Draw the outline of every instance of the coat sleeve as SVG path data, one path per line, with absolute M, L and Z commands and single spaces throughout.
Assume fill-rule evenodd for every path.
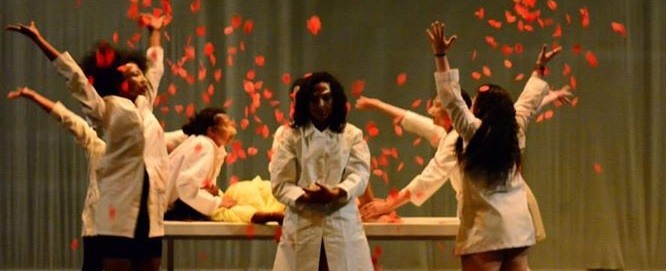
M 180 168 L 177 172 L 178 176 L 175 181 L 179 199 L 180 199 L 191 207 L 204 215 L 211 216 L 221 203 L 221 197 L 213 195 L 203 188 L 208 182 L 213 184 L 217 181 L 208 179 L 212 168 L 214 165 L 215 153 L 214 146 L 205 142 L 200 142 L 192 144 L 192 149 L 183 153 L 184 157 Z
M 446 136 L 446 130 L 442 127 L 438 125 L 434 124 L 432 119 L 415 113 L 411 111 L 406 111 L 400 123 L 403 128 L 409 132 L 416 134 L 422 137 L 428 139 L 432 147 L 437 147 L 440 141 L 440 139 Z
M 103 140 L 98 137 L 94 129 L 92 129 L 84 119 L 69 110 L 60 102 L 57 101 L 50 113 L 50 115 L 56 119 L 63 127 L 70 131 L 75 138 L 78 144 L 85 148 L 88 153 L 92 153 L 96 150 L 105 148 L 105 144 Z
M 416 206 L 420 206 L 436 192 L 443 185 L 448 181 L 452 171 L 457 167 L 457 161 L 455 149 L 455 145 L 458 135 L 454 133 L 441 140 L 438 148 L 434 156 L 420 174 L 413 178 L 411 182 L 401 191 L 402 193 L 409 192 L 411 202 Z
M 162 77 L 164 73 L 164 49 L 161 47 L 149 47 L 146 53 L 148 68 L 146 73 L 146 77 L 150 83 L 151 86 L 148 91 L 145 95 L 150 105 L 154 105 L 155 100 L 158 92 L 160 82 Z
M 526 129 L 529 121 L 537 109 L 544 97 L 549 91 L 548 83 L 536 76 L 532 76 L 528 81 L 518 99 L 514 104 L 514 106 L 516 113 L 516 120 L 522 134 Z
M 353 129 L 353 132 L 349 133 L 348 138 L 351 144 L 351 149 L 349 159 L 344 169 L 341 182 L 337 186 L 347 192 L 347 201 L 354 199 L 362 195 L 364 192 L 368 183 L 370 174 L 370 152 L 367 144 L 363 138 L 363 135 L 361 131 L 357 129 Z
M 481 120 L 477 119 L 466 105 L 462 97 L 459 81 L 459 73 L 457 69 L 454 69 L 447 72 L 435 72 L 435 78 L 437 91 L 442 104 L 452 120 L 454 128 L 463 139 L 467 142 L 471 139 L 481 123 Z
M 66 78 L 66 84 L 73 97 L 82 105 L 84 115 L 92 122 L 93 126 L 97 131 L 101 131 L 103 116 L 105 112 L 105 104 L 103 98 L 99 96 L 97 92 L 89 81 L 81 69 L 68 52 L 65 52 L 56 58 L 53 62 L 53 64 L 56 69 L 62 76 Z
M 181 130 L 174 130 L 176 131 L 172 131 L 164 133 L 164 140 L 167 148 L 167 152 L 169 153 L 175 149 L 189 137 Z
M 297 183 L 299 176 L 298 164 L 296 150 L 295 146 L 299 141 L 294 134 L 292 129 L 288 128 L 284 131 L 285 136 L 278 145 L 269 164 L 269 168 L 271 179 L 271 186 L 272 192 L 276 199 L 287 206 L 300 209 L 305 206 L 297 206 L 296 200 L 304 194 L 304 191 Z

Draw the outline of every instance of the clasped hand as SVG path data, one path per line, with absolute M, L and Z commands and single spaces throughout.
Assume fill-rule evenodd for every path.
M 305 193 L 300 199 L 305 203 L 309 203 L 328 204 L 338 200 L 343 197 L 346 197 L 346 192 L 343 190 L 336 187 L 330 188 L 327 186 L 316 181 L 313 186 L 307 188 L 303 188 Z

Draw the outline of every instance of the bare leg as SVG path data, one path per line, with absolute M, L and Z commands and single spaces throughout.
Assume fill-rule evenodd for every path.
M 472 254 L 464 255 L 461 258 L 462 270 L 467 271 L 499 271 L 502 266 L 502 251 L 489 251 L 488 252 L 484 252 Z
M 501 269 L 503 271 L 526 271 L 530 270 L 528 264 L 528 247 L 521 247 L 523 248 L 518 248 L 506 250 L 505 255 L 505 259 Z

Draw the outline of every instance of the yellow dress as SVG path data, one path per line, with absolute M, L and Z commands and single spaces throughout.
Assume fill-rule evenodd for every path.
M 260 176 L 256 176 L 253 180 L 240 181 L 229 186 L 223 197 L 228 197 L 236 201 L 236 205 L 230 208 L 221 207 L 216 210 L 211 217 L 213 221 L 236 222 L 241 222 L 250 223 L 253 215 L 257 212 L 284 212 L 285 207 L 282 203 L 278 202 L 272 194 L 270 181 L 266 180 L 262 180 Z

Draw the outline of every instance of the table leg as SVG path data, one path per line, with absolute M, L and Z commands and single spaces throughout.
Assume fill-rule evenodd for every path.
M 167 238 L 167 271 L 173 271 L 175 270 L 174 265 L 174 240 L 170 238 Z

